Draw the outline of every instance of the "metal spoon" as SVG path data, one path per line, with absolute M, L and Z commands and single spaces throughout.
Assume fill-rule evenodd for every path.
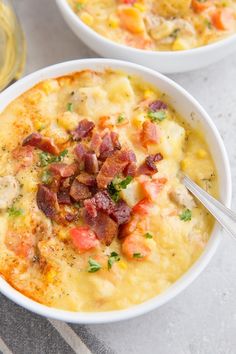
M 197 198 L 214 217 L 225 230 L 236 240 L 236 213 L 232 211 L 210 195 L 200 187 L 187 176 L 183 175 L 182 181 L 186 188 Z

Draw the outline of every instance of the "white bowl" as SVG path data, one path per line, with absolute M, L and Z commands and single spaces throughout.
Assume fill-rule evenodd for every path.
M 116 43 L 102 36 L 83 23 L 70 7 L 66 0 L 56 0 L 56 1 L 61 13 L 68 25 L 77 36 L 88 46 L 103 57 L 126 60 L 149 67 L 163 73 L 174 73 L 185 72 L 201 68 L 209 65 L 220 60 L 233 52 L 236 48 L 236 34 L 227 38 L 211 44 L 197 48 L 183 51 L 154 51 L 137 49 Z
M 168 100 L 185 119 L 193 126 L 201 126 L 206 135 L 210 150 L 214 159 L 218 175 L 219 181 L 220 198 L 223 203 L 229 207 L 231 202 L 231 194 L 232 190 L 230 169 L 227 154 L 222 140 L 214 124 L 208 115 L 198 102 L 180 86 L 168 78 L 156 72 L 136 64 L 114 60 L 102 59 L 86 59 L 84 60 L 70 61 L 45 68 L 27 76 L 14 84 L 0 94 L 0 113 L 13 100 L 39 82 L 49 78 L 59 77 L 74 72 L 86 69 L 89 69 L 101 71 L 106 68 L 118 69 L 138 76 L 154 85 L 167 95 Z M 212 257 L 219 243 L 221 236 L 221 228 L 216 224 L 213 230 L 209 241 L 203 253 L 195 264 L 177 281 L 165 292 L 143 303 L 124 310 L 105 312 L 73 312 L 60 310 L 42 305 L 28 298 L 13 288 L 0 276 L 0 291 L 13 301 L 27 309 L 46 317 L 62 320 L 67 322 L 82 323 L 107 323 L 132 318 L 150 311 L 164 304 L 181 292 L 199 275 L 206 266 Z

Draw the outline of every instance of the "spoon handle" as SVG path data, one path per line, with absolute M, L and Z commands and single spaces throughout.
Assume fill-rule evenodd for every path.
M 236 240 L 236 213 L 231 210 L 214 198 L 201 188 L 189 178 L 185 175 L 183 178 L 183 183 L 188 190 L 196 197 L 215 218 L 228 233 Z

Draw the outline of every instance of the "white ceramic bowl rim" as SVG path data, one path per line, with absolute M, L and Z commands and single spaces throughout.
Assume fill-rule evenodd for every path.
M 215 252 L 220 240 L 220 227 L 216 224 L 212 236 L 209 241 L 206 248 L 201 256 L 190 269 L 167 290 L 163 293 L 145 302 L 127 309 L 107 312 L 71 312 L 48 307 L 38 303 L 25 296 L 13 288 L 0 276 L 0 291 L 9 298 L 16 303 L 31 311 L 46 317 L 62 320 L 67 322 L 88 324 L 103 323 L 108 323 L 133 318 L 148 312 L 164 304 L 181 292 L 199 275 L 209 262 Z M 226 178 L 225 183 L 225 192 L 222 198 L 222 202 L 230 208 L 232 194 L 231 177 L 229 163 L 226 151 L 222 140 L 214 124 L 206 112 L 192 96 L 180 86 L 165 76 L 152 70 L 133 63 L 109 59 L 85 59 L 71 61 L 58 64 L 44 68 L 25 77 L 8 88 L 0 94 L 0 112 L 13 100 L 39 82 L 45 79 L 62 76 L 73 72 L 82 70 L 86 68 L 97 70 L 102 70 L 108 67 L 138 74 L 147 74 L 165 83 L 169 86 L 173 87 L 183 96 L 194 105 L 197 111 L 201 114 L 202 120 L 207 122 L 209 128 L 213 133 L 222 155 L 223 166 Z
M 107 37 L 103 36 L 91 28 L 82 21 L 75 13 L 70 6 L 66 0 L 56 0 L 60 7 L 65 11 L 72 21 L 76 23 L 82 29 L 98 40 L 104 43 L 108 42 L 109 44 L 128 51 L 126 52 L 134 53 L 145 54 L 151 57 L 151 56 L 163 58 L 166 56 L 171 57 L 169 56 L 178 57 L 191 56 L 199 53 L 211 53 L 213 48 L 214 49 L 220 48 L 226 45 L 229 45 L 234 43 L 236 39 L 236 34 L 231 35 L 218 41 L 202 46 L 186 50 L 178 51 L 160 51 L 146 50 L 127 46 L 111 40 Z

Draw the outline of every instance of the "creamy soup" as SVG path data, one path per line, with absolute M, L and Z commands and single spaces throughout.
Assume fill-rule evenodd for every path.
M 235 33 L 236 27 L 236 0 L 162 0 L 158 1 L 150 0 L 83 0 L 79 1 L 75 0 L 68 0 L 71 7 L 84 23 L 100 34 L 116 42 L 132 47 L 148 50 L 159 50 L 163 51 L 178 50 L 185 50 L 205 45 L 224 38 Z
M 206 142 L 200 131 L 193 130 L 168 102 L 166 95 L 138 78 L 108 69 L 104 72 L 84 71 L 63 77 L 43 81 L 16 99 L 0 115 L 0 274 L 17 290 L 40 303 L 57 308 L 74 311 L 104 311 L 122 309 L 138 304 L 163 292 L 191 267 L 202 252 L 209 238 L 213 225 L 212 217 L 192 196 L 181 182 L 179 175 L 181 169 L 212 195 L 217 196 L 217 179 L 215 167 Z

